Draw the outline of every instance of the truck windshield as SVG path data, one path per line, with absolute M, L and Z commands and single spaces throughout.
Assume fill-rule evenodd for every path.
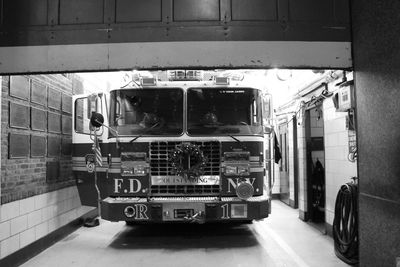
M 261 99 L 261 92 L 255 89 L 247 88 L 190 88 L 187 94 L 188 116 L 188 134 L 193 135 L 204 135 L 208 134 L 229 135 L 247 135 L 262 134 Z
M 110 124 L 113 128 L 117 128 L 119 135 L 181 135 L 183 132 L 183 90 L 179 88 L 156 88 L 136 89 L 131 89 L 117 90 L 111 92 L 110 115 Z

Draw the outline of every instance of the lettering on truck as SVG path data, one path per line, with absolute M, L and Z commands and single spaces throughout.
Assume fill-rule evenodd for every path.
M 124 188 L 123 193 L 138 193 L 142 189 L 142 185 L 139 179 L 131 178 L 127 180 L 129 180 L 129 190 Z M 119 178 L 115 178 L 114 181 L 114 193 L 121 193 L 123 182 L 124 184 L 124 179 Z

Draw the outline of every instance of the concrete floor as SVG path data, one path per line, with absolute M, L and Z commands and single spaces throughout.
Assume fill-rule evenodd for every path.
M 145 225 L 130 227 L 123 222 L 117 223 L 102 221 L 100 227 L 90 228 L 81 228 L 43 252 L 23 265 L 31 267 L 56 266 L 161 266 L 165 267 L 174 266 L 238 266 L 242 267 L 273 266 L 348 266 L 335 257 L 333 249 L 333 240 L 316 229 L 298 219 L 298 211 L 290 208 L 278 200 L 272 202 L 272 215 L 265 220 L 248 225 L 230 226 L 222 224 L 214 225 Z

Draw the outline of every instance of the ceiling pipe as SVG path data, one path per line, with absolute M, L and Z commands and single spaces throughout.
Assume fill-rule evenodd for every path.
M 332 81 L 342 77 L 343 75 L 343 71 L 341 70 L 334 70 L 336 71 L 331 71 L 324 75 L 313 80 L 313 81 L 299 89 L 295 95 L 295 96 L 299 97 L 303 97 L 316 90 L 325 84 L 329 84 Z

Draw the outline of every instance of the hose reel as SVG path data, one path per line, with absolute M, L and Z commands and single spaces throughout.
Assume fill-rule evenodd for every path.
M 333 233 L 335 253 L 337 257 L 348 264 L 353 265 L 357 264 L 359 260 L 358 249 L 359 244 L 358 229 L 358 190 L 356 182 L 353 182 L 342 185 L 337 195 L 335 206 L 335 214 L 333 224 Z M 353 177 L 354 181 L 357 177 Z

